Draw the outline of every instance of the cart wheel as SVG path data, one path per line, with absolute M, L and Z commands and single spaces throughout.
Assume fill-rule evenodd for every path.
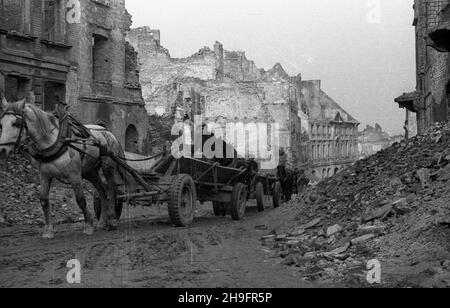
M 273 193 L 273 204 L 274 208 L 278 208 L 281 204 L 282 194 L 282 187 L 280 182 L 278 181 L 274 184 Z
M 196 196 L 195 183 L 189 175 L 180 175 L 176 176 L 171 188 L 169 206 L 168 204 L 169 214 L 170 218 L 173 224 L 177 227 L 186 227 L 192 224 L 194 217 L 194 210 L 196 202 Z
M 219 202 L 213 202 L 213 210 L 216 217 L 222 217 L 226 216 L 227 212 L 227 208 L 225 203 Z
M 239 184 L 236 184 L 233 190 L 232 196 L 231 209 L 231 213 L 232 219 L 238 221 L 242 219 L 244 217 L 246 208 L 247 198 L 247 186 L 241 183 L 237 183 Z
M 257 208 L 259 212 L 263 212 L 265 209 L 265 196 L 264 185 L 260 182 L 256 185 L 256 189 L 255 187 L 256 194 Z
M 99 221 L 101 214 L 101 199 L 97 196 L 95 196 L 94 199 L 94 210 L 95 216 Z M 115 210 L 116 219 L 119 220 L 120 220 L 122 212 L 123 207 L 123 203 L 118 201 L 116 201 Z

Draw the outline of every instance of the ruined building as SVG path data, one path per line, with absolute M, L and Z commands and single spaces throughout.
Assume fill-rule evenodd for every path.
M 449 44 L 450 40 L 450 0 L 415 0 L 414 5 L 415 16 L 413 23 L 415 27 L 416 37 L 416 78 L 417 84 L 414 92 L 404 94 L 394 100 L 399 104 L 400 108 L 406 108 L 406 119 L 405 128 L 407 137 L 413 136 L 416 132 L 423 135 L 431 125 L 436 122 L 448 121 L 450 117 L 450 63 L 449 52 L 450 48 Z
M 310 170 L 320 179 L 324 179 L 334 175 L 343 169 L 355 162 L 359 158 L 358 147 L 358 130 L 359 122 L 356 120 L 321 89 L 321 80 L 314 80 L 312 81 L 302 81 L 302 87 L 303 95 L 307 109 L 309 138 L 309 156 Z
M 382 150 L 386 149 L 396 142 L 395 138 L 390 136 L 388 133 L 384 132 L 382 128 L 378 123 L 373 126 L 367 125 L 365 129 L 359 134 L 359 151 L 361 157 L 366 157 L 371 156 Z
M 192 108 L 200 108 L 194 112 L 203 114 L 204 120 L 224 125 L 231 122 L 236 123 L 278 123 L 280 127 L 280 144 L 288 153 L 290 166 L 295 167 L 307 164 L 307 156 L 302 152 L 301 141 L 301 121 L 298 115 L 298 109 L 301 103 L 301 76 L 290 77 L 278 63 L 271 70 L 267 71 L 257 68 L 254 62 L 247 59 L 244 52 L 225 51 L 221 43 L 216 42 L 213 48 L 205 47 L 195 54 L 187 58 L 180 59 L 172 58 L 168 50 L 161 46 L 161 39 L 159 30 L 153 30 L 146 27 L 131 30 L 127 37 L 128 42 L 138 51 L 142 87 L 148 113 L 163 115 L 172 114 L 180 118 L 190 113 Z
M 301 75 L 290 77 L 279 63 L 267 71 L 257 67 L 253 61 L 247 58 L 245 52 L 224 50 L 222 44 L 216 42 L 213 48 L 205 47 L 191 57 L 180 59 L 172 58 L 168 50 L 162 47 L 160 31 L 144 27 L 131 30 L 126 39 L 134 46 L 138 53 L 143 93 L 147 108 L 150 114 L 174 114 L 180 119 L 193 108 L 199 108 L 206 120 L 224 125 L 229 122 L 258 123 L 278 123 L 280 127 L 280 147 L 284 148 L 288 154 L 290 167 L 308 170 L 322 179 L 333 175 L 354 162 L 359 158 L 358 145 L 358 122 L 322 90 L 320 81 L 302 81 Z
M 30 91 L 34 91 L 37 104 L 46 110 L 53 110 L 57 102 L 62 101 L 68 104 L 72 113 L 85 123 L 95 123 L 104 125 L 114 133 L 125 147 L 127 151 L 138 152 L 145 150 L 143 145 L 147 135 L 147 117 L 140 87 L 136 52 L 125 40 L 125 36 L 131 25 L 131 16 L 126 12 L 124 0 L 94 0 L 78 1 L 56 0 L 1 0 L 0 8 L 0 91 L 5 92 L 8 100 L 22 99 Z

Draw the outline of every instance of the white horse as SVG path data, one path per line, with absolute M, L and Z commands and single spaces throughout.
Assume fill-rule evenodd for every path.
M 47 239 L 53 239 L 55 234 L 52 220 L 49 194 L 53 178 L 70 184 L 75 193 L 77 203 L 83 213 L 85 221 L 84 234 L 93 235 L 94 231 L 94 222 L 93 218 L 88 210 L 82 184 L 84 178 L 93 184 L 101 200 L 101 213 L 97 228 L 112 230 L 116 229 L 118 225 L 118 218 L 115 213 L 117 183 L 120 181 L 126 184 L 130 191 L 134 183 L 128 173 L 120 168 L 109 156 L 105 155 L 106 152 L 112 153 L 120 157 L 125 157 L 122 147 L 114 135 L 102 127 L 90 126 L 86 130 L 90 136 L 82 142 L 66 142 L 74 137 L 71 127 L 64 125 L 62 119 L 58 120 L 54 115 L 43 111 L 33 103 L 24 99 L 10 104 L 2 94 L 2 105 L 3 113 L 0 119 L 2 130 L 0 141 L 0 159 L 7 159 L 13 151 L 21 147 L 26 147 L 39 166 L 40 184 L 40 202 L 44 211 L 45 225 L 43 237 Z

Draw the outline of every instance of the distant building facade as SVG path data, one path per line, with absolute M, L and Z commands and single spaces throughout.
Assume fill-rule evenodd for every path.
M 25 97 L 30 91 L 34 91 L 37 104 L 45 110 L 53 110 L 57 101 L 63 101 L 69 105 L 71 113 L 85 123 L 95 123 L 104 125 L 116 135 L 128 152 L 145 152 L 144 142 L 147 137 L 147 117 L 140 87 L 136 52 L 125 40 L 125 36 L 131 25 L 131 16 L 126 12 L 124 0 L 90 0 L 73 2 L 66 0 L 1 0 L 0 8 L 0 91 L 5 92 L 8 99 L 13 100 Z
M 450 26 L 450 0 L 415 0 L 414 5 L 415 16 L 413 24 L 416 30 L 416 78 L 417 84 L 414 92 L 406 93 L 395 99 L 399 106 L 406 109 L 405 133 L 407 137 L 413 136 L 417 127 L 417 134 L 424 134 L 433 123 L 438 122 L 448 121 L 450 117 L 450 65 L 449 48 Z
M 359 122 L 356 120 L 321 89 L 321 80 L 315 80 L 311 81 L 303 81 L 302 84 L 303 97 L 305 101 L 307 111 L 309 135 L 309 169 L 314 175 L 320 179 L 325 179 L 336 174 L 358 160 L 359 156 L 358 145 L 358 130 Z
M 375 154 L 380 151 L 388 148 L 394 143 L 400 139 L 400 138 L 393 139 L 388 133 L 384 132 L 382 128 L 379 124 L 375 124 L 374 128 L 368 124 L 365 129 L 359 134 L 359 149 L 361 158 L 367 157 Z

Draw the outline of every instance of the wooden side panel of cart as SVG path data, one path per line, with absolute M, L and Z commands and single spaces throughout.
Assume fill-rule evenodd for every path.
M 218 164 L 202 160 L 190 158 L 176 159 L 172 156 L 162 159 L 150 170 L 136 170 L 132 168 L 118 157 L 112 156 L 113 160 L 128 172 L 142 188 L 138 192 L 121 194 L 117 198 L 119 202 L 123 202 L 132 200 L 146 203 L 150 205 L 166 201 L 169 205 L 169 213 L 174 224 L 178 226 L 187 226 L 192 219 L 195 205 L 191 204 L 189 209 L 192 213 L 184 214 L 191 216 L 185 219 L 178 212 L 177 202 L 185 202 L 173 198 L 188 198 L 177 194 L 184 194 L 184 188 L 178 185 L 187 185 L 187 190 L 194 190 L 191 194 L 191 201 L 214 202 L 214 211 L 217 216 L 217 206 L 221 207 L 221 213 L 231 213 L 232 218 L 236 220 L 242 219 L 248 199 L 256 199 L 260 211 L 264 210 L 266 204 L 264 200 L 266 196 L 273 196 L 273 203 L 276 208 L 278 204 L 278 181 L 274 178 L 254 175 L 249 179 L 244 178 L 244 174 L 248 176 L 248 169 L 238 169 L 225 167 Z

